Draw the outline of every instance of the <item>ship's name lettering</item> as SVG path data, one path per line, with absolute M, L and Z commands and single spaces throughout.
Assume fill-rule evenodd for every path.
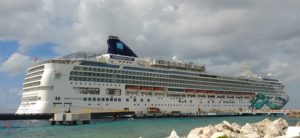
M 130 61 L 134 61 L 134 58 L 128 57 L 118 56 L 114 55 L 110 55 L 110 58 L 114 59 L 125 60 Z

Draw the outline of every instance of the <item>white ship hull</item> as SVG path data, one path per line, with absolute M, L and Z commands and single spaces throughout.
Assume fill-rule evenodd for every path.
M 133 111 L 138 115 L 149 115 L 148 108 L 152 107 L 156 107 L 160 109 L 160 113 L 156 114 L 171 114 L 174 112 L 179 112 L 182 114 L 197 114 L 203 112 L 218 112 L 216 111 L 228 112 L 244 110 L 248 110 L 251 104 L 249 99 L 236 99 L 237 96 L 233 96 L 236 98 L 207 98 L 209 94 L 206 94 L 206 97 L 200 97 L 204 94 L 190 93 L 176 93 L 182 96 L 166 96 L 169 94 L 175 92 L 170 92 L 162 91 L 164 92 L 138 90 L 134 91 L 125 89 L 126 84 L 116 83 L 89 82 L 83 81 L 70 81 L 69 78 L 71 70 L 75 67 L 74 65 L 49 63 L 43 65 L 45 66 L 40 83 L 41 86 L 32 87 L 35 88 L 46 87 L 45 90 L 34 90 L 27 92 L 23 92 L 22 96 L 23 98 L 30 97 L 38 97 L 31 101 L 22 101 L 22 102 L 16 113 L 18 114 L 51 113 L 63 112 L 70 109 L 73 112 L 93 112 L 116 111 L 128 110 Z M 80 94 L 73 89 L 79 87 L 100 88 L 100 95 Z M 117 96 L 107 95 L 107 89 L 121 89 L 121 94 Z M 263 109 L 268 109 L 268 106 L 264 105 Z M 82 100 L 87 97 L 86 101 Z M 129 102 L 125 100 L 129 98 Z
M 80 60 L 74 59 L 67 59 L 51 60 L 43 62 L 38 65 L 29 68 L 23 86 L 22 101 L 16 113 L 19 114 L 33 114 L 58 113 L 70 110 L 73 112 L 97 112 L 120 111 L 128 110 L 133 111 L 139 116 L 152 115 L 185 114 L 199 114 L 205 112 L 237 112 L 242 110 L 257 109 L 280 109 L 285 105 L 288 99 L 287 95 L 283 91 L 284 86 L 276 80 L 268 79 L 242 79 L 235 77 L 230 77 L 207 74 L 204 66 L 191 64 L 186 64 L 179 62 L 173 62 L 150 59 L 142 59 L 134 57 L 107 54 L 91 59 Z

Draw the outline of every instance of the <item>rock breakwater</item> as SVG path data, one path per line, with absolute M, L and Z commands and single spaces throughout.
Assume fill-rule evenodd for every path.
M 265 119 L 259 122 L 251 124 L 249 123 L 244 124 L 246 125 L 240 126 L 239 124 L 235 123 L 230 123 L 227 121 L 223 121 L 222 123 L 215 125 L 211 125 L 204 127 L 196 128 L 190 131 L 190 132 L 187 137 L 188 138 L 269 138 L 280 137 L 285 136 L 288 128 L 288 124 L 287 121 L 281 118 L 279 118 L 273 121 L 272 121 L 268 119 Z

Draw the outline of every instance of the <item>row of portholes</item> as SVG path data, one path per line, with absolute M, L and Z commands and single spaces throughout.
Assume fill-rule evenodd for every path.
M 196 105 L 187 104 L 181 105 L 183 104 L 151 104 L 152 107 L 157 107 L 161 106 L 161 107 L 165 106 L 166 107 L 171 107 L 169 106 L 173 107 L 171 106 L 175 107 L 184 106 L 189 106 L 193 107 Z M 142 104 L 134 104 L 134 106 L 142 106 Z M 144 105 L 147 106 L 147 104 Z
M 81 85 L 92 85 L 105 86 L 111 86 L 120 87 L 120 84 L 107 84 L 101 83 L 103 84 L 99 83 L 88 83 L 84 82 L 86 83 L 78 82 L 70 82 L 70 84 Z

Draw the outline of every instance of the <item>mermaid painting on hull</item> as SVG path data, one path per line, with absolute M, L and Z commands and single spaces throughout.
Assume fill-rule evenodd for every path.
M 251 103 L 251 104 L 250 108 L 255 109 L 260 109 L 265 105 L 267 105 L 270 109 L 275 110 L 281 109 L 281 108 L 285 106 L 285 105 L 288 101 L 289 98 L 288 97 L 285 99 L 281 97 L 277 97 L 278 99 L 279 100 L 283 102 L 280 104 L 275 104 L 271 97 L 266 96 L 262 94 L 257 94 L 255 98 L 250 101 Z

